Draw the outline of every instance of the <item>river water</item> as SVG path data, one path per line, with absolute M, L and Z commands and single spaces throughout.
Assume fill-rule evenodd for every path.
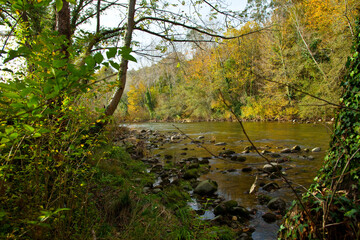
M 288 178 L 298 190 L 310 185 L 318 170 L 321 166 L 328 147 L 331 133 L 330 125 L 324 124 L 310 124 L 267 122 L 245 122 L 244 126 L 247 133 L 257 148 L 266 149 L 272 152 L 278 152 L 282 149 L 299 145 L 302 149 L 319 147 L 323 150 L 318 152 L 282 154 L 292 160 L 281 164 Z M 241 205 L 250 209 L 258 209 L 256 217 L 248 223 L 256 229 L 252 236 L 254 240 L 276 239 L 276 233 L 279 227 L 278 223 L 269 224 L 263 221 L 261 217 L 264 213 L 270 211 L 266 207 L 259 205 L 255 195 L 248 192 L 255 179 L 256 168 L 261 168 L 267 162 L 255 153 L 241 154 L 246 157 L 246 162 L 235 162 L 228 160 L 214 158 L 210 160 L 211 172 L 200 177 L 200 180 L 209 179 L 215 180 L 219 186 L 217 193 L 222 197 L 229 200 L 236 200 Z M 149 123 L 129 124 L 125 126 L 136 129 L 149 129 L 165 133 L 179 133 L 175 126 L 195 140 L 200 136 L 203 136 L 204 146 L 214 154 L 217 155 L 225 149 L 233 150 L 237 153 L 243 152 L 245 147 L 250 145 L 237 122 L 201 122 L 197 123 Z M 162 155 L 169 154 L 174 156 L 174 161 L 190 157 L 212 157 L 207 151 L 188 140 L 177 143 L 168 143 L 157 149 L 152 149 L 152 154 L 158 154 Z M 286 184 L 280 180 L 261 179 L 262 183 L 276 182 L 281 188 L 276 191 L 269 193 L 259 189 L 258 191 L 272 197 L 280 197 L 290 203 L 295 197 Z M 249 172 L 242 172 L 243 167 L 251 167 L 255 170 Z M 215 146 L 214 143 L 225 142 L 226 146 Z M 185 148 L 189 150 L 181 150 Z

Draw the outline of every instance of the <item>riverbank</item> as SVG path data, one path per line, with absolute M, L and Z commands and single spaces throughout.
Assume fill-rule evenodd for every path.
M 196 140 L 192 142 L 184 136 L 173 130 L 169 131 L 168 124 L 157 123 L 156 125 L 146 124 L 139 124 L 137 128 L 129 134 L 133 142 L 143 142 L 143 146 L 149 150 L 148 155 L 141 158 L 147 166 L 148 170 L 154 174 L 156 181 L 150 186 L 143 190 L 152 193 L 161 192 L 163 188 L 177 179 L 181 179 L 185 176 L 191 184 L 185 189 L 193 201 L 191 205 L 197 216 L 210 221 L 218 221 L 225 226 L 236 229 L 236 226 L 254 231 L 255 239 L 276 239 L 276 234 L 284 208 L 283 201 L 278 199 L 278 195 L 284 195 L 288 200 L 288 189 L 278 177 L 265 173 L 262 169 L 265 163 L 254 163 L 253 158 L 259 159 L 251 149 L 245 154 L 229 142 L 215 146 L 219 141 L 206 134 L 204 136 L 194 135 L 194 131 L 203 132 L 199 129 L 191 130 L 193 126 L 199 126 L 204 124 L 198 123 L 181 124 L 179 128 L 188 127 L 184 129 Z M 300 164 L 301 161 L 314 163 L 313 156 L 318 157 L 315 153 L 307 152 L 301 143 L 301 151 L 285 152 L 274 158 L 270 157 L 272 161 L 276 161 L 283 167 L 282 172 L 297 176 L 299 171 L 305 171 L 305 168 L 298 169 L 294 164 Z M 219 182 L 218 195 L 203 196 L 206 201 L 202 201 L 194 192 L 198 184 L 208 178 Z M 246 183 L 234 185 L 240 190 L 239 197 L 228 197 L 224 192 L 224 183 L 226 189 L 229 184 L 218 178 L 232 178 L 245 177 Z M 238 216 L 231 209 L 223 216 L 217 212 L 218 216 L 214 213 L 217 206 L 221 207 L 227 204 L 233 204 L 237 207 L 246 209 L 249 214 L 250 219 Z M 220 166 L 218 159 L 200 149 L 196 143 L 202 143 L 212 149 L 218 158 L 225 157 Z M 266 144 L 260 144 L 260 150 L 268 155 L 273 151 L 273 156 L 276 156 L 275 152 L 279 152 L 285 148 L 278 149 L 274 146 L 265 147 Z M 257 194 L 243 194 L 246 190 L 248 193 L 257 175 L 259 179 L 256 185 Z M 272 210 L 267 206 L 272 198 L 282 209 Z M 164 131 L 160 131 L 142 128 L 146 126 L 162 126 Z M 271 128 L 292 126 L 293 125 L 284 124 L 271 124 Z M 220 125 L 224 127 L 223 123 L 211 123 L 210 125 Z M 210 132 L 211 128 L 207 124 L 205 128 Z M 169 163 L 172 170 L 167 170 Z M 236 182 L 244 182 L 239 178 Z M 250 201 L 244 201 L 244 197 Z M 243 145 L 240 141 L 237 144 Z M 231 153 L 231 149 L 236 150 Z M 218 155 L 222 151 L 221 157 Z M 235 189 L 230 189 L 231 193 Z M 229 151 L 224 153 L 225 149 Z M 246 123 L 252 125 L 254 123 Z
M 219 119 L 161 119 L 163 120 L 155 119 L 134 119 L 130 121 L 126 120 L 127 119 L 122 119 L 123 121 L 121 122 L 142 123 L 187 123 L 208 122 L 237 122 L 239 121 L 235 118 L 223 118 Z M 331 125 L 333 124 L 335 119 L 333 118 L 325 119 L 321 118 L 307 119 L 301 119 L 297 118 L 291 119 L 274 119 L 268 118 L 270 119 L 241 119 L 242 122 L 288 122 L 295 123 L 316 124 L 326 124 Z
M 123 128 L 121 135 L 116 135 L 114 139 L 115 144 L 125 148 L 130 154 L 135 161 L 142 162 L 146 168 L 144 172 L 144 176 L 151 176 L 153 180 L 141 186 L 141 194 L 163 204 L 168 214 L 173 215 L 180 220 L 180 225 L 171 227 L 177 230 L 172 230 L 170 236 L 174 237 L 173 231 L 178 231 L 181 235 L 174 238 L 164 236 L 160 238 L 150 238 L 153 239 L 243 239 L 241 240 L 251 239 L 251 232 L 255 230 L 249 227 L 246 223 L 251 217 L 250 212 L 244 208 L 236 207 L 232 201 L 232 209 L 238 211 L 243 211 L 237 213 L 239 218 L 234 221 L 234 214 L 206 220 L 202 215 L 206 215 L 207 209 L 212 209 L 224 201 L 214 193 L 217 187 L 215 182 L 204 183 L 197 180 L 200 175 L 209 172 L 209 158 L 200 159 L 191 158 L 175 163 L 171 161 L 172 156 L 165 156 L 166 161 L 160 162 L 157 156 L 151 156 L 147 150 L 153 147 L 148 140 L 151 138 L 150 135 L 160 138 L 166 138 L 166 135 L 145 130 L 139 131 Z M 194 203 L 193 194 L 197 191 L 196 200 L 197 207 L 191 207 L 190 203 Z M 202 183 L 200 190 L 194 190 Z M 140 182 L 142 177 L 135 179 Z M 159 228 L 165 227 L 160 225 Z

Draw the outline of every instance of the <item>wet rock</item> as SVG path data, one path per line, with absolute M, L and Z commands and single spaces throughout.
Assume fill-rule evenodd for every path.
M 206 138 L 204 136 L 200 136 L 196 138 L 198 139 L 198 140 Z
M 212 194 L 217 191 L 218 186 L 217 182 L 210 180 L 206 180 L 199 183 L 194 190 L 194 193 L 201 195 L 208 195 Z
M 259 202 L 261 205 L 265 205 L 268 204 L 268 203 L 271 199 L 271 197 L 266 195 L 261 194 L 257 196 L 257 198 Z
M 288 157 L 284 157 L 280 158 L 277 159 L 271 161 L 273 162 L 276 163 L 282 163 L 286 162 L 290 160 Z
M 281 170 L 282 168 L 282 166 L 277 163 L 274 163 L 270 164 L 265 164 L 263 167 L 263 171 L 268 172 L 276 172 Z
M 280 153 L 291 153 L 291 149 L 287 148 L 285 148 L 281 150 Z
M 282 172 L 278 171 L 279 172 L 275 172 L 271 173 L 269 177 L 271 178 L 269 179 L 276 179 L 280 178 L 283 174 Z M 284 175 L 286 175 L 285 173 Z
M 254 169 L 251 167 L 244 167 L 243 169 L 242 167 L 242 172 L 250 172 Z
M 189 149 L 187 148 L 183 148 L 180 150 L 184 150 L 185 151 Z
M 294 146 L 293 146 L 291 150 L 294 151 L 299 152 L 297 151 L 301 151 L 301 147 L 297 145 L 296 145 Z
M 209 164 L 209 159 L 205 158 L 202 159 L 198 161 L 200 162 L 198 163 L 203 164 Z
M 268 208 L 272 210 L 277 210 L 281 212 L 282 213 L 284 213 L 286 209 L 286 204 L 284 200 L 280 198 L 276 197 L 269 201 L 269 203 L 267 205 Z
M 161 180 L 163 181 L 159 184 L 162 186 L 166 186 L 170 184 L 170 180 L 166 178 Z
M 310 156 L 307 157 L 308 160 L 314 160 L 315 158 L 315 157 L 310 155 Z
M 181 137 L 180 135 L 173 135 L 175 136 L 171 136 L 170 139 L 172 141 L 178 140 L 182 138 Z
M 198 158 L 194 157 L 189 157 L 191 158 L 187 158 L 186 161 L 190 162 L 194 162 L 195 163 L 199 161 Z
M 181 153 L 179 154 L 181 155 L 187 155 L 187 153 L 185 152 Z
M 196 179 L 198 177 L 198 173 L 197 169 L 190 169 L 186 170 L 183 177 L 185 180 Z
M 164 157 L 165 159 L 169 160 L 173 158 L 173 156 L 168 154 L 165 154 Z
M 233 208 L 238 206 L 238 202 L 234 200 L 231 200 L 227 201 L 223 203 L 225 207 L 227 210 L 231 210 Z
M 256 150 L 255 149 L 252 145 L 248 146 L 247 146 L 243 149 L 246 151 Z
M 237 240 L 251 240 L 252 238 L 246 233 L 241 233 L 239 237 L 238 236 Z
M 159 193 L 163 190 L 159 188 L 154 188 L 152 191 L 154 194 Z
M 304 152 L 309 152 L 310 151 L 307 147 L 306 149 L 305 147 Z
M 199 163 L 191 163 L 188 168 L 189 169 L 199 168 L 200 164 L 199 166 Z
M 231 159 L 233 161 L 239 162 L 243 162 L 246 161 L 246 157 L 242 156 L 232 156 Z
M 275 214 L 269 212 L 265 213 L 262 217 L 263 218 L 265 222 L 270 223 L 272 223 L 276 221 L 277 220 L 277 216 Z
M 178 186 L 180 185 L 180 180 L 181 179 L 178 178 L 174 179 L 172 182 L 171 180 L 171 184 Z
M 155 165 L 151 170 L 151 172 L 156 172 L 154 173 L 159 172 L 162 170 L 163 166 L 161 165 Z
M 223 202 L 217 205 L 214 209 L 214 213 L 216 216 L 219 215 L 225 215 L 229 213 L 230 213 L 231 209 L 238 206 L 238 203 L 234 200 L 228 200 L 230 201 Z
M 250 150 L 245 150 L 241 153 L 244 154 L 250 153 Z
M 235 153 L 235 151 L 231 150 L 226 150 L 219 153 L 220 156 L 227 156 L 231 155 Z
M 320 152 L 321 150 L 321 148 L 320 147 L 316 147 L 311 150 L 313 152 Z
M 149 193 L 150 191 L 150 187 L 144 187 L 142 191 L 144 193 Z
M 250 212 L 245 208 L 241 206 L 236 206 L 238 207 L 235 207 L 229 210 L 230 214 L 236 215 L 237 216 L 241 218 L 242 219 L 248 219 L 252 218 L 250 216 Z
M 264 190 L 268 192 L 274 191 L 275 190 L 280 189 L 279 185 L 276 183 L 269 183 L 265 185 L 261 188 Z
M 214 213 L 217 217 L 219 215 L 236 216 L 240 221 L 240 219 L 244 220 L 246 219 L 250 219 L 250 212 L 245 208 L 241 206 L 239 206 L 237 201 L 233 200 L 228 200 L 230 201 L 223 202 L 217 205 L 214 209 Z
M 267 150 L 263 150 L 262 152 L 261 150 L 261 154 L 267 154 L 271 152 Z
M 236 169 L 229 169 L 226 171 L 231 172 L 236 172 Z
M 214 144 L 216 146 L 223 146 L 228 144 L 224 142 L 219 142 Z

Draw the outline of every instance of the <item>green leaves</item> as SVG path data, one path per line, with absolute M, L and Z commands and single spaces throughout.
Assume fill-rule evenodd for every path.
M 106 53 L 108 59 L 114 58 L 117 54 L 117 49 L 118 48 L 114 47 L 109 49 L 108 50 Z
M 119 53 L 125 60 L 134 61 L 132 62 L 137 62 L 137 60 L 131 55 L 129 54 L 133 51 L 132 50 L 131 48 L 123 47 L 121 49 L 120 47 Z
M 105 59 L 104 58 L 100 52 L 98 52 L 94 55 L 94 59 L 97 64 L 103 63 L 101 62 Z
M 57 12 L 61 11 L 61 10 L 63 6 L 63 0 L 56 0 L 56 8 Z
M 31 126 L 26 124 L 23 124 L 24 129 L 30 132 L 31 133 L 32 133 L 36 130 Z
M 109 49 L 108 50 L 106 54 L 108 59 L 114 58 L 115 56 L 120 55 L 126 60 L 137 62 L 136 58 L 135 58 L 130 54 L 132 51 L 132 49 L 130 48 L 124 47 L 118 48 L 114 47 Z

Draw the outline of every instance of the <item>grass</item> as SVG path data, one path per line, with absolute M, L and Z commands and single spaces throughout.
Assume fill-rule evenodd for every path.
M 98 221 L 94 227 L 94 236 L 98 239 L 107 239 L 111 240 L 120 239 L 134 240 L 183 239 L 234 239 L 232 231 L 225 228 L 214 226 L 206 222 L 199 219 L 195 213 L 188 207 L 187 202 L 190 198 L 189 193 L 183 190 L 183 186 L 190 185 L 185 181 L 181 181 L 178 187 L 171 185 L 158 194 L 145 194 L 142 190 L 145 186 L 154 181 L 154 176 L 146 172 L 146 167 L 141 161 L 131 159 L 130 155 L 122 148 L 118 146 L 106 145 L 94 155 L 91 161 L 96 170 L 94 174 L 93 185 L 91 188 L 92 196 L 98 217 Z

